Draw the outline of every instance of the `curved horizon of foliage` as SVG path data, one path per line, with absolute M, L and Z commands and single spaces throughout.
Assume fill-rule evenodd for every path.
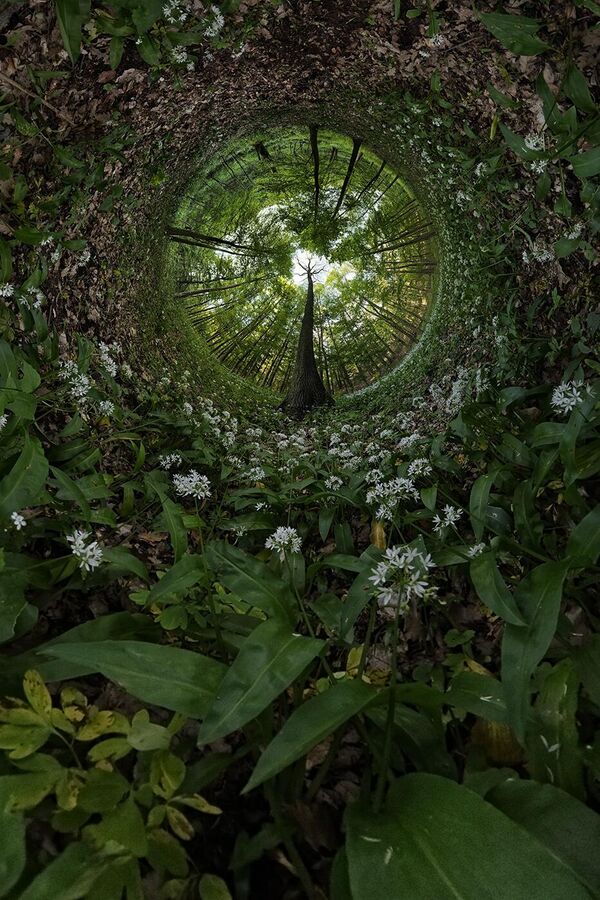
M 597 586 L 600 569 L 600 319 L 596 304 L 600 158 L 599 114 L 592 81 L 574 64 L 572 39 L 562 41 L 539 17 L 489 12 L 474 27 L 489 29 L 487 53 L 507 83 L 539 56 L 529 90 L 544 122 L 520 127 L 525 108 L 490 83 L 493 126 L 469 124 L 444 96 L 444 74 L 432 77 L 428 95 L 388 92 L 380 98 L 336 89 L 321 108 L 249 113 L 239 139 L 211 121 L 172 179 L 167 176 L 178 150 L 109 124 L 103 140 L 60 140 L 45 101 L 17 90 L 4 98 L 6 133 L 0 166 L 4 213 L 0 262 L 0 895 L 11 900 L 145 900 L 251 900 L 255 897 L 368 900 L 375 895 L 426 900 L 600 897 L 600 623 Z M 418 342 L 386 373 L 381 358 L 364 374 L 377 379 L 297 423 L 275 408 L 275 392 L 209 350 L 177 296 L 182 271 L 238 273 L 206 237 L 271 252 L 288 329 L 304 298 L 291 266 L 299 247 L 336 263 L 335 230 L 315 229 L 315 154 L 308 151 L 317 121 L 338 149 L 332 193 L 318 198 L 330 221 L 358 140 L 405 182 L 433 225 L 438 271 Z M 197 54 L 237 47 L 253 28 L 253 12 L 238 33 L 216 6 L 194 15 L 181 5 L 56 3 L 58 26 L 71 60 L 91 47 L 119 72 L 140 55 L 149 83 L 192 78 Z M 268 170 L 273 117 L 285 142 L 295 128 L 298 205 L 259 220 L 274 199 Z M 386 10 L 386 28 L 407 28 L 421 15 L 430 51 L 444 38 L 444 3 L 432 4 Z M 110 316 L 86 317 L 97 280 L 119 300 L 106 308 L 131 317 L 131 340 L 114 341 Z M 366 274 L 339 285 L 350 261 L 340 249 L 339 269 L 317 291 L 333 316 Z M 239 147 L 246 149 L 227 192 L 203 176 L 228 170 Z M 95 257 L 98 221 L 121 242 Z M 250 164 L 265 173 L 264 196 L 245 188 Z M 81 65 L 74 82 L 97 91 L 96 71 Z M 572 24 L 599 12 L 585 0 L 573 7 Z M 394 211 L 407 210 L 395 200 L 379 222 L 384 237 Z M 226 329 L 242 347 L 234 307 Z M 363 188 L 378 165 L 374 155 L 360 176 Z M 546 58 L 561 72 L 558 82 L 546 81 Z M 193 246 L 170 241 L 186 230 L 195 234 Z M 82 269 L 90 295 L 70 285 Z M 83 215 L 92 198 L 102 215 Z M 77 320 L 68 331 L 60 312 Z

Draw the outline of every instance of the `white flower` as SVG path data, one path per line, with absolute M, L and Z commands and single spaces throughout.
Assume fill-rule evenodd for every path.
M 583 381 L 571 380 L 573 381 L 564 382 L 557 386 L 553 391 L 551 401 L 552 407 L 558 412 L 562 414 L 567 414 L 583 402 Z
M 445 505 L 442 516 L 436 514 L 433 519 L 434 529 L 436 532 L 440 532 L 444 528 L 457 522 L 461 518 L 463 511 L 458 508 L 451 505 Z
M 483 553 L 486 549 L 486 543 L 478 543 L 471 546 L 467 551 L 467 555 L 469 558 L 473 558 Z
M 108 400 L 103 400 L 98 403 L 99 412 L 103 415 L 109 416 L 113 414 L 115 409 L 114 405 L 115 404 Z
M 279 526 L 276 530 L 265 542 L 265 548 L 278 551 L 280 560 L 284 561 L 286 550 L 295 553 L 300 552 L 302 544 L 300 536 L 295 528 L 286 526 Z
M 71 535 L 67 536 L 67 542 L 71 544 L 71 550 L 73 554 L 79 561 L 79 566 L 83 571 L 88 572 L 98 567 L 101 563 L 104 552 L 96 540 L 86 545 L 87 538 L 91 535 L 86 531 L 77 529 Z
M 268 508 L 268 504 L 265 502 L 260 501 L 262 502 L 257 502 L 255 505 L 255 510 L 258 511 Z
M 524 143 L 527 149 L 534 150 L 540 150 L 544 148 L 544 140 L 543 135 L 540 135 L 531 133 L 524 138 Z
M 265 470 L 261 466 L 257 465 L 247 470 L 245 474 L 244 473 L 244 478 L 251 482 L 262 482 L 267 476 Z
M 204 29 L 205 36 L 210 38 L 215 37 L 219 34 L 223 27 L 225 19 L 217 7 L 213 5 L 210 7 L 210 11 L 213 17 L 213 21 Z
M 193 496 L 199 499 L 205 499 L 211 497 L 210 483 L 208 478 L 194 470 L 187 475 L 176 474 L 172 477 L 176 492 L 183 496 Z
M 183 410 L 186 416 L 190 416 L 192 415 L 194 411 L 193 407 L 190 403 L 186 401 L 183 405 Z
M 326 478 L 324 482 L 326 488 L 329 490 L 335 491 L 343 485 L 343 481 L 340 477 L 335 475 L 331 475 Z
M 112 348 L 103 342 L 100 342 L 99 349 L 101 363 L 108 373 L 114 378 L 117 374 L 117 365 L 110 355 Z
M 27 522 L 25 518 L 22 515 L 15 511 L 10 516 L 12 522 L 16 530 L 19 531 L 23 529 L 26 526 Z
M 431 474 L 433 470 L 431 465 L 426 458 L 417 458 L 410 463 L 408 469 L 408 474 L 410 477 L 427 476 Z
M 158 459 L 159 465 L 164 469 L 168 470 L 177 466 L 181 465 L 183 461 L 181 455 L 175 451 L 175 453 L 159 455 Z
M 5 428 L 8 422 L 8 416 L 7 414 L 3 414 L 1 415 L 0 416 L 0 432 Z
M 367 494 L 366 499 L 368 504 L 381 503 L 376 513 L 376 518 L 382 520 L 391 520 L 394 516 L 400 501 L 410 499 L 417 501 L 420 495 L 411 478 L 397 477 L 385 483 L 377 483 Z
M 133 371 L 131 367 L 128 363 L 124 363 L 121 365 L 121 369 L 124 375 L 128 378 L 132 378 L 133 376 Z
M 373 584 L 380 608 L 405 612 L 410 601 L 414 599 L 427 599 L 433 595 L 434 589 L 430 587 L 427 578 L 428 571 L 434 564 L 429 554 L 423 554 L 414 547 L 396 546 L 387 549 L 382 560 L 375 566 L 369 579 Z
M 15 293 L 15 289 L 14 285 L 7 283 L 0 285 L 0 298 L 7 299 L 12 297 Z

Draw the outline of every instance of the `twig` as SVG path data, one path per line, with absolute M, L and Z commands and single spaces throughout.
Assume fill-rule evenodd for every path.
M 48 101 L 31 91 L 25 88 L 16 81 L 7 76 L 3 73 L 0 73 L 0 79 L 19 91 L 34 99 L 38 100 L 45 106 L 54 112 L 59 117 L 68 122 L 72 127 L 76 127 L 76 123 L 65 113 L 60 110 Z

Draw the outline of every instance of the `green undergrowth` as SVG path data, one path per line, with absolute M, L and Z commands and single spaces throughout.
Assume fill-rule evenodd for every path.
M 393 372 L 297 424 L 276 411 L 274 396 L 233 375 L 208 354 L 176 299 L 165 234 L 183 194 L 218 144 L 216 124 L 208 122 L 202 148 L 189 146 L 169 182 L 170 146 L 138 148 L 139 181 L 124 195 L 104 165 L 125 158 L 137 139 L 121 125 L 95 147 L 44 141 L 49 177 L 23 176 L 8 153 L 0 168 L 9 229 L 0 240 L 0 680 L 0 897 L 111 900 L 325 896 L 338 900 L 366 900 L 379 894 L 416 900 L 600 897 L 600 645 L 597 594 L 600 548 L 600 318 L 594 306 L 594 238 L 598 232 L 598 110 L 583 74 L 561 56 L 562 82 L 555 98 L 541 75 L 534 85 L 546 122 L 537 134 L 520 133 L 510 97 L 492 88 L 497 110 L 491 133 L 479 133 L 465 110 L 451 108 L 435 78 L 427 98 L 393 95 L 351 103 L 348 95 L 317 109 L 251 110 L 230 129 L 242 138 L 259 127 L 315 122 L 360 138 L 401 173 L 435 222 L 440 257 L 431 312 L 418 343 Z M 102 195 L 108 234 L 120 235 L 99 266 L 115 331 L 94 314 L 75 275 L 86 268 L 86 200 Z M 533 19 L 507 24 L 502 15 L 487 25 L 503 45 L 533 54 L 546 52 Z M 46 133 L 39 106 L 28 119 L 9 101 L 13 147 Z M 139 46 L 165 52 L 174 38 L 157 13 Z M 132 45 L 142 20 L 121 10 Z M 72 57 L 79 51 L 80 22 L 66 41 Z M 64 328 L 56 304 L 85 325 Z M 73 289 L 56 275 L 59 263 L 70 267 Z

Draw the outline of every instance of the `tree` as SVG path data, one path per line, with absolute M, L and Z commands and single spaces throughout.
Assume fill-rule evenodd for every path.
M 307 275 L 307 296 L 304 310 L 294 366 L 290 379 L 290 385 L 286 397 L 281 405 L 281 409 L 291 417 L 299 419 L 316 407 L 327 405 L 333 405 L 333 399 L 325 387 L 320 373 L 317 367 L 314 350 L 314 292 L 313 273 L 310 260 L 305 270 Z

